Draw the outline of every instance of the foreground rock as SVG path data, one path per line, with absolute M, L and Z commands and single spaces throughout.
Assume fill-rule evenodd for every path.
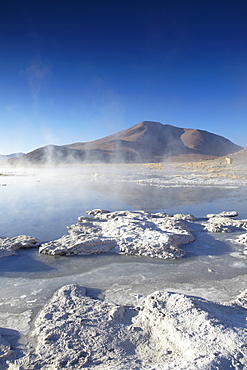
M 0 257 L 3 257 L 15 254 L 18 249 L 33 248 L 38 248 L 40 245 L 40 241 L 37 239 L 33 237 L 24 235 L 19 235 L 21 236 L 14 237 L 8 238 L 10 237 L 0 237 Z
M 51 300 L 40 312 L 35 321 L 35 327 L 32 334 L 35 345 L 33 352 L 8 365 L 10 370 L 35 369 L 49 370 L 56 369 L 116 369 L 120 370 L 149 369 L 189 369 L 193 370 L 202 369 L 244 369 L 247 365 L 247 336 L 246 321 L 247 291 L 239 296 L 235 301 L 229 304 L 218 304 L 202 299 L 178 294 L 159 291 L 139 300 L 136 313 L 132 308 L 115 305 L 109 302 L 93 299 L 85 295 L 85 289 L 76 285 L 67 285 L 57 291 Z
M 101 368 L 102 364 L 106 366 L 113 364 L 123 364 L 127 369 L 131 357 L 134 357 L 134 350 L 139 340 L 141 340 L 142 334 L 134 330 L 126 321 L 124 317 L 125 308 L 106 302 L 90 298 L 85 296 L 85 289 L 76 285 L 69 285 L 62 288 L 56 292 L 52 299 L 37 316 L 35 323 L 35 328 L 32 335 L 37 342 L 34 353 L 22 358 L 13 365 L 9 365 L 9 369 L 79 369 L 91 367 Z
M 157 350 L 170 355 L 170 360 L 166 358 L 171 364 L 165 364 L 160 368 L 169 369 L 173 368 L 184 369 L 224 369 L 229 368 L 236 369 L 245 368 L 244 365 L 247 365 L 247 340 L 246 317 L 247 291 L 239 297 L 240 298 L 228 305 L 223 305 L 211 302 L 204 299 L 166 292 L 156 292 L 148 296 L 140 306 L 140 312 L 134 320 L 135 324 L 140 326 L 147 332 L 149 332 L 153 342 L 155 343 Z
M 97 209 L 86 212 L 92 217 L 79 217 L 77 224 L 69 226 L 69 234 L 57 240 L 43 244 L 39 249 L 40 253 L 44 253 L 54 255 L 76 255 L 74 254 L 84 255 L 105 252 L 115 248 L 118 253 L 130 255 L 136 255 L 168 259 L 178 258 L 184 256 L 184 251 L 178 248 L 178 245 L 188 243 L 194 240 L 191 230 L 183 220 L 187 221 L 191 221 L 195 219 L 192 215 L 182 215 L 168 216 L 164 213 L 148 213 L 140 211 L 133 212 L 127 211 L 119 211 L 113 212 Z

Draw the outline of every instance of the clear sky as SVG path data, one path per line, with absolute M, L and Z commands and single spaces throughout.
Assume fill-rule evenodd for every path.
M 242 0 L 103 0 L 4 0 L 0 6 L 0 87 L 0 154 L 8 154 L 16 152 L 27 152 L 48 144 L 60 145 L 97 139 L 130 127 L 144 120 L 158 121 L 180 127 L 203 129 L 226 137 L 237 144 L 247 147 L 247 0 Z

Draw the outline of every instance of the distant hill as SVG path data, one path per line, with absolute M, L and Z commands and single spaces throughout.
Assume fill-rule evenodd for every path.
M 20 153 L 14 153 L 6 155 L 1 155 L 0 153 L 0 158 L 7 158 L 5 159 L 9 158 L 13 158 L 20 157 L 26 153 L 18 152 Z
M 188 160 L 210 159 L 215 157 L 222 156 L 244 149 L 221 136 L 201 130 L 195 129 L 185 129 L 166 124 L 166 125 L 156 122 L 144 121 L 127 129 L 101 139 L 89 142 L 81 142 L 60 146 L 51 145 L 37 149 L 21 157 L 21 160 L 27 160 L 33 163 L 69 163 L 75 161 L 88 163 L 105 162 L 132 162 L 136 163 L 147 162 L 158 162 L 169 159 L 178 158 L 185 161 Z

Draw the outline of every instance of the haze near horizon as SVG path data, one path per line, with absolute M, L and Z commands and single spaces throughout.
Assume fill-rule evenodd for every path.
M 1 119 L 0 155 L 18 152 L 27 152 L 49 144 L 59 145 L 96 140 L 128 128 L 144 120 L 156 121 L 175 126 L 205 130 L 225 137 L 241 146 L 247 146 L 247 131 L 246 120 L 247 110 L 246 97 L 247 75 L 245 63 L 247 52 L 246 46 L 247 32 L 247 4 L 243 1 L 168 1 L 127 1 L 73 0 L 27 1 L 19 2 L 15 0 L 1 4 L 0 20 L 2 53 L 0 73 L 2 92 L 0 99 Z

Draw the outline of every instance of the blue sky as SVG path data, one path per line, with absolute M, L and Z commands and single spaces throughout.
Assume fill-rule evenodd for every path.
M 178 127 L 203 129 L 226 137 L 239 145 L 247 146 L 247 24 L 247 0 L 171 0 L 167 1 L 125 0 L 54 0 L 16 1 L 8 0 L 0 4 L 0 43 L 1 47 L 0 66 L 0 122 L 1 126 L 0 145 L 0 154 L 7 154 L 20 151 L 27 152 L 48 144 L 59 145 L 94 140 L 127 128 L 143 120 L 148 120 L 171 124 Z

